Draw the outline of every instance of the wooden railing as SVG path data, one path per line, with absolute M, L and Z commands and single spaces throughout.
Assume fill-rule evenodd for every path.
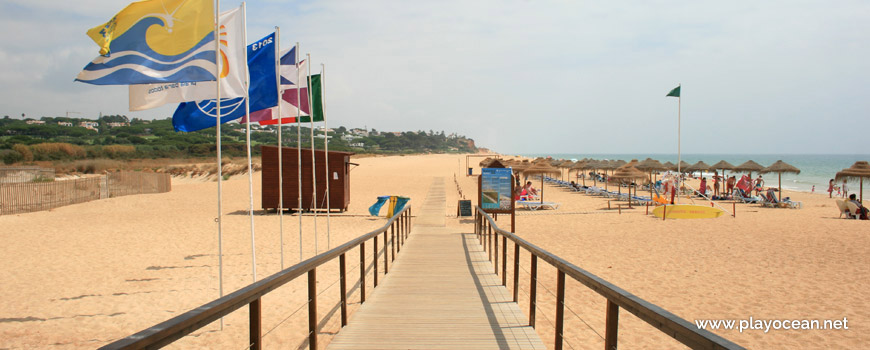
M 479 206 L 475 206 L 475 232 L 484 248 L 489 252 L 489 259 L 494 263 L 495 273 L 499 273 L 499 235 L 502 239 L 501 260 L 502 285 L 507 286 L 507 240 L 514 242 L 513 275 L 513 301 L 518 302 L 520 247 L 530 252 L 529 325 L 535 328 L 536 309 L 537 263 L 539 259 L 551 264 L 558 271 L 557 276 L 555 319 L 555 350 L 561 350 L 563 345 L 565 282 L 566 275 L 606 298 L 605 331 L 604 341 L 606 350 L 617 349 L 618 317 L 620 308 L 627 310 L 639 318 L 692 349 L 742 349 L 744 348 L 708 331 L 699 329 L 693 324 L 606 281 L 520 238 L 514 234 L 497 227 L 493 218 L 482 210 Z
M 261 297 L 307 273 L 309 346 L 312 350 L 317 349 L 317 297 L 316 286 L 317 280 L 316 269 L 322 265 L 339 257 L 340 290 L 341 296 L 340 303 L 341 327 L 347 326 L 347 282 L 345 264 L 345 253 L 357 247 L 360 249 L 360 292 L 361 303 L 365 302 L 366 291 L 365 286 L 366 265 L 365 242 L 373 239 L 373 251 L 374 287 L 378 286 L 378 237 L 383 236 L 383 261 L 384 275 L 388 273 L 389 262 L 395 260 L 396 256 L 411 230 L 411 203 L 407 203 L 404 209 L 389 219 L 384 226 L 328 251 L 315 256 L 225 296 L 191 310 L 185 313 L 102 347 L 101 349 L 149 349 L 163 347 L 247 305 L 249 306 L 249 331 L 250 349 L 259 350 L 262 346 Z M 388 233 L 392 246 L 388 246 Z M 392 259 L 388 258 L 392 250 Z

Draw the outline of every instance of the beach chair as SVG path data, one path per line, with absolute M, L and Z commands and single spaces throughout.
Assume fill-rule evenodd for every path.
M 743 190 L 735 188 L 733 191 L 732 196 L 736 202 L 737 201 L 738 201 L 742 203 L 752 204 L 757 203 L 759 202 L 759 198 L 755 197 L 749 197 L 745 196 Z
M 836 202 L 837 206 L 840 210 L 840 214 L 839 218 L 842 218 L 845 213 L 846 217 L 847 218 L 851 218 L 852 215 L 848 209 L 848 208 L 843 200 L 837 199 Z
M 522 207 L 524 209 L 534 211 L 540 209 L 551 209 L 555 210 L 559 208 L 560 204 L 553 202 L 529 201 L 517 201 L 516 203 L 518 207 Z
M 853 219 L 858 219 L 859 208 L 856 204 L 850 201 L 846 201 L 848 202 L 845 202 L 846 209 L 847 207 L 849 217 Z

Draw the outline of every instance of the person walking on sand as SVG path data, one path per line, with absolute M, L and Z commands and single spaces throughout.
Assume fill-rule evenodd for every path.
M 832 194 L 834 190 L 834 179 L 830 179 L 829 184 L 828 190 L 827 190 L 829 193 L 829 198 L 832 198 Z
M 760 174 L 756 180 L 755 185 L 756 195 L 759 195 L 761 192 L 764 185 L 764 180 L 763 180 L 761 175 Z
M 843 198 L 846 198 L 848 195 L 848 189 L 846 180 L 844 179 L 842 186 L 841 185 L 842 190 Z

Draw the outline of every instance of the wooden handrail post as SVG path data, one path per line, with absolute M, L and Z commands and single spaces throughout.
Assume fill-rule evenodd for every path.
M 507 256 L 507 237 L 503 235 L 502 238 L 502 285 L 506 287 L 506 280 Z
M 520 248 L 519 246 L 515 241 L 514 246 L 514 264 L 513 287 L 513 302 L 518 302 L 518 286 L 519 268 L 520 252 Z
M 487 236 L 489 248 L 489 259 L 491 263 L 493 260 L 493 239 L 492 228 L 490 224 L 488 222 L 487 227 Z
M 317 297 L 316 288 L 316 268 L 312 268 L 308 273 L 308 283 L 309 311 L 308 315 L 309 329 L 309 349 L 313 350 L 317 350 L 317 333 L 316 329 L 317 325 L 317 305 L 316 301 Z
M 388 272 L 389 251 L 387 233 L 385 230 L 383 234 L 384 252 L 384 270 L 385 276 Z
M 565 280 L 565 274 L 562 270 L 558 270 L 557 279 L 557 293 L 556 304 L 555 327 L 555 339 L 554 350 L 560 350 L 563 348 L 563 339 L 564 317 Z
M 364 242 L 360 244 L 360 290 L 361 304 L 365 303 L 365 287 L 366 283 L 365 282 L 365 244 Z
M 494 273 L 498 276 L 499 269 L 499 265 L 498 248 L 499 248 L 497 230 L 494 237 L 494 247 L 493 251 L 495 256 L 494 257 Z
M 347 325 L 347 309 L 346 274 L 346 258 L 344 252 L 339 256 L 339 260 L 340 268 L 339 266 L 340 281 L 341 299 L 340 303 L 341 313 L 341 326 L 343 327 Z
M 373 240 L 373 260 L 374 282 L 373 284 L 375 288 L 377 287 L 378 283 L 378 259 L 377 255 L 378 251 L 378 238 L 376 235 Z
M 390 232 L 390 237 L 392 252 L 392 257 L 391 261 L 395 261 L 395 257 L 397 252 L 397 246 L 396 241 L 395 230 L 394 229 L 395 225 L 391 225 Z
M 533 253 L 531 254 L 530 281 L 530 290 L 529 294 L 530 298 L 529 323 L 529 327 L 535 328 L 536 304 L 536 288 L 537 266 L 537 256 Z
M 249 325 L 250 329 L 249 336 L 249 342 L 251 345 L 250 349 L 255 350 L 259 350 L 262 348 L 261 337 L 262 332 L 261 313 L 261 298 L 258 298 L 249 304 Z
M 617 349 L 618 320 L 619 316 L 619 306 L 615 303 L 608 299 L 607 301 L 606 312 L 605 349 L 608 350 L 613 350 Z

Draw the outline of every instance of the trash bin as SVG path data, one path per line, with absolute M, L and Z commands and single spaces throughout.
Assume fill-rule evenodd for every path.
M 471 175 L 473 175 L 473 168 L 469 167 L 468 169 L 468 173 L 469 177 Z

